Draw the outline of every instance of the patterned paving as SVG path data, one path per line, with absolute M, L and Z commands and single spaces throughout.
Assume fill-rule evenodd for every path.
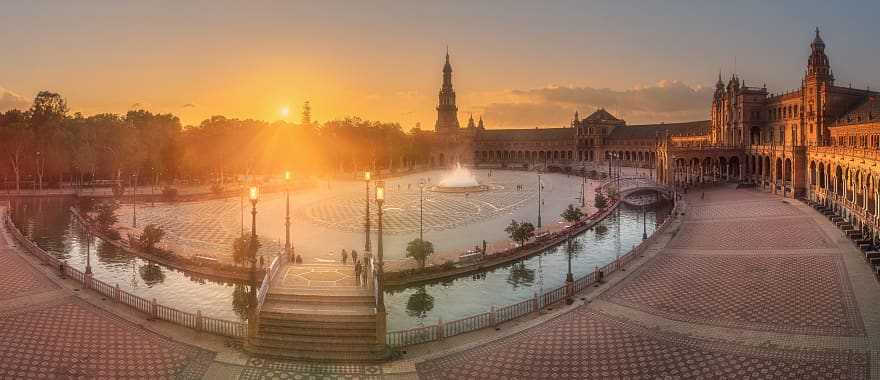
M 58 287 L 42 276 L 35 273 L 33 268 L 21 258 L 8 251 L 0 250 L 0 300 L 43 292 L 51 290 L 58 289 Z M 0 247 L 5 246 L 4 242 L 0 240 Z M 4 238 L 0 234 L 0 239 Z
M 620 378 L 647 379 L 763 378 L 786 379 L 868 379 L 868 357 L 865 353 L 800 351 L 762 348 L 746 348 L 721 342 L 706 341 L 677 335 L 661 333 L 582 308 L 545 324 L 508 339 L 489 344 L 476 349 L 417 364 L 419 375 L 425 379 L 597 379 Z
M 242 372 L 239 378 L 243 380 L 252 379 L 365 379 L 382 379 L 382 367 L 367 365 L 343 365 L 312 363 L 296 363 L 259 358 L 251 358 Z
M 839 257 L 825 255 L 764 257 L 752 255 L 746 256 L 693 256 L 676 255 L 658 257 L 650 267 L 642 268 L 637 277 L 603 296 L 612 302 L 672 319 L 713 325 L 779 332 L 844 336 L 863 335 L 864 328 L 850 288 L 843 262 Z
M 746 207 L 740 202 L 730 203 L 697 206 L 691 207 L 688 211 L 688 219 L 692 220 L 715 219 L 724 218 L 726 219 L 737 218 L 797 216 L 802 214 L 799 210 L 792 206 L 783 202 L 773 203 L 762 202 L 760 207 Z
M 877 347 L 876 307 L 880 290 L 873 278 L 852 265 L 846 248 L 827 236 L 809 214 L 772 196 L 750 190 L 722 189 L 691 190 L 687 200 L 689 208 L 679 230 L 670 230 L 670 244 L 651 253 L 642 266 L 616 281 L 599 299 L 549 321 L 489 343 L 455 353 L 430 356 L 415 364 L 420 377 L 428 379 L 624 378 L 643 379 L 768 378 L 777 379 L 855 379 L 872 378 L 872 354 L 865 347 Z
M 814 222 L 805 218 L 781 218 L 777 219 L 729 220 L 720 221 L 684 223 L 682 229 L 671 243 L 668 247 L 681 249 L 726 250 L 781 249 L 790 249 L 829 248 L 833 246 Z
M 173 378 L 198 378 L 203 374 L 212 361 L 213 353 L 170 341 L 82 303 L 70 299 L 56 304 L 45 304 L 35 308 L 0 315 L 0 378 Z

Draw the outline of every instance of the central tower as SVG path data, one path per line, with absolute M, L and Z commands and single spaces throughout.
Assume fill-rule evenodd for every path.
M 438 116 L 435 126 L 435 132 L 456 132 L 460 127 L 457 117 L 457 108 L 455 98 L 455 94 L 452 83 L 452 69 L 449 54 L 447 49 L 443 71 L 443 79 L 442 86 L 439 92 L 439 103 L 437 107 Z

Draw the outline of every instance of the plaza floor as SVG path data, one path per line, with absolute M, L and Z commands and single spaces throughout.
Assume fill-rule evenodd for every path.
M 822 216 L 801 203 L 749 190 L 707 189 L 704 197 L 692 190 L 687 198 L 689 207 L 680 228 L 659 241 L 656 253 L 595 299 L 545 323 L 464 350 L 429 354 L 413 361 L 420 377 L 428 379 L 623 378 L 732 378 L 851 379 L 880 378 L 880 287 L 854 246 Z
M 537 225 L 538 209 L 537 174 L 533 172 L 506 170 L 481 170 L 473 171 L 479 182 L 489 185 L 492 190 L 465 194 L 440 193 L 425 189 L 422 220 L 425 239 L 434 243 L 436 253 L 430 261 L 437 264 L 457 259 L 458 255 L 487 241 L 490 252 L 509 248 L 511 244 L 504 229 L 512 219 L 529 221 Z M 296 251 L 307 262 L 338 261 L 342 249 L 364 252 L 365 186 L 362 181 L 320 181 L 316 188 L 291 194 L 291 241 Z M 219 200 L 171 204 L 141 205 L 137 211 L 138 228 L 152 222 L 166 230 L 165 244 L 178 253 L 186 255 L 210 255 L 225 260 L 231 259 L 231 242 L 243 231 L 250 231 L 250 206 L 245 199 L 230 198 Z M 445 173 L 441 171 L 429 171 L 386 180 L 386 201 L 383 208 L 384 252 L 388 270 L 416 264 L 404 259 L 406 243 L 419 236 L 420 198 L 418 184 L 421 179 L 435 185 Z M 542 176 L 542 224 L 546 230 L 560 228 L 565 224 L 559 216 L 568 204 L 580 205 L 582 177 L 548 173 Z M 267 194 L 258 204 L 257 229 L 265 248 L 261 252 L 279 252 L 284 243 L 285 196 L 281 193 Z M 132 208 L 127 206 L 120 209 L 120 225 L 129 229 L 132 224 Z M 372 247 L 376 249 L 376 203 L 371 199 Z M 590 211 L 597 181 L 587 181 L 587 207 Z

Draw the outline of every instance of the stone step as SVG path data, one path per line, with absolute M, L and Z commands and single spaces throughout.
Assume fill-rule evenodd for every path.
M 876 258 L 880 257 L 880 251 L 869 251 L 865 252 L 866 259 Z
M 270 292 L 266 298 L 267 302 L 281 302 L 290 303 L 313 304 L 348 305 L 362 305 L 371 306 L 375 305 L 375 298 L 371 295 L 312 295 L 296 294 L 276 293 Z
M 268 302 L 263 305 L 260 314 L 261 317 L 311 316 L 315 316 L 321 318 L 330 318 L 325 320 L 333 320 L 338 317 L 345 321 L 353 320 L 359 317 L 363 317 L 367 319 L 375 318 L 376 310 L 372 305 L 368 306 L 347 305 L 343 306 L 331 305 L 312 305 L 292 303 L 286 303 Z
M 361 330 L 370 329 L 374 330 L 376 327 L 376 322 L 374 318 L 366 319 L 345 320 L 337 321 L 332 321 L 325 318 L 313 318 L 297 316 L 293 318 L 265 318 L 261 317 L 260 322 L 261 325 L 282 327 L 301 328 L 308 328 L 318 330 L 331 330 L 335 329 L 342 330 Z
M 273 337 L 258 336 L 250 339 L 249 343 L 253 346 L 257 347 L 282 349 L 302 351 L 325 352 L 359 352 L 368 353 L 374 349 L 377 345 L 375 339 L 369 340 L 363 340 L 357 343 L 333 343 L 329 341 L 317 342 L 308 342 L 280 339 Z
M 372 290 L 362 287 L 340 287 L 336 288 L 306 287 L 292 287 L 279 285 L 270 287 L 269 295 L 294 295 L 306 297 L 312 296 L 327 297 L 374 297 Z
M 871 258 L 867 259 L 871 265 L 876 265 L 874 266 L 880 265 L 880 257 L 874 257 L 876 258 Z
M 253 354 L 265 357 L 284 359 L 290 359 L 321 362 L 338 362 L 353 363 L 375 362 L 383 360 L 380 356 L 370 352 L 327 352 L 305 351 L 290 349 L 281 349 L 261 347 L 247 345 L 246 349 Z
M 306 337 L 312 336 L 319 337 L 340 337 L 375 338 L 376 334 L 376 326 L 374 322 L 369 326 L 360 326 L 363 328 L 355 328 L 351 326 L 345 326 L 349 328 L 333 327 L 335 328 L 315 328 L 314 326 L 304 325 L 289 326 L 285 325 L 268 324 L 262 323 L 260 326 L 260 334 L 264 333 L 268 335 L 286 335 Z

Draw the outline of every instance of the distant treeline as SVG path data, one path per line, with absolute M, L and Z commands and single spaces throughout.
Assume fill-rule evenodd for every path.
M 376 170 L 392 168 L 397 170 L 428 161 L 429 137 L 417 130 L 405 133 L 399 124 L 370 121 L 354 117 L 322 123 L 310 123 L 306 114 L 305 123 L 269 122 L 249 119 L 243 120 L 214 116 L 195 126 L 182 126 L 178 117 L 171 114 L 156 114 L 143 110 L 134 110 L 122 115 L 106 113 L 86 117 L 79 113 L 70 114 L 65 100 L 60 94 L 44 91 L 37 95 L 29 110 L 11 110 L 0 114 L 0 173 L 7 188 L 22 188 L 24 182 L 41 188 L 56 187 L 62 183 L 88 183 L 98 180 L 129 180 L 135 174 L 139 183 L 171 184 L 178 180 L 198 180 L 202 182 L 228 182 L 240 175 L 277 175 L 289 169 L 298 175 L 318 175 L 348 173 L 367 169 Z

